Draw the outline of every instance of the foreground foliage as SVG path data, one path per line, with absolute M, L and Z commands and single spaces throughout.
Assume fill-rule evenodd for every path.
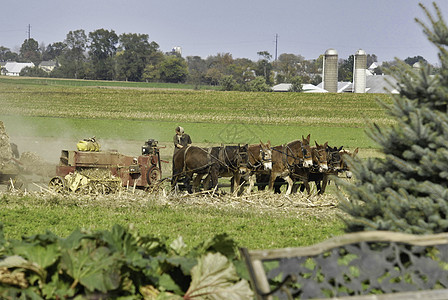
M 390 115 L 396 120 L 398 124 L 387 127 L 373 125 L 370 131 L 370 137 L 379 143 L 385 154 L 385 159 L 370 159 L 364 162 L 351 163 L 352 169 L 358 180 L 355 184 L 343 182 L 350 196 L 347 200 L 342 202 L 342 209 L 354 217 L 346 220 L 348 231 L 371 230 L 384 230 L 401 231 L 420 234 L 444 232 L 448 232 L 448 172 L 448 116 L 447 112 L 448 102 L 448 29 L 435 3 L 436 19 L 422 6 L 433 26 L 433 30 L 422 24 L 429 40 L 438 48 L 442 67 L 439 73 L 433 77 L 429 76 L 430 68 L 413 69 L 401 62 L 394 75 L 400 83 L 400 95 L 394 95 L 392 105 L 384 105 Z
M 53 299 L 72 297 L 83 299 L 91 297 L 98 299 L 249 299 L 253 296 L 248 283 L 237 274 L 236 264 L 241 270 L 242 266 L 237 260 L 235 243 L 225 235 L 216 236 L 187 251 L 181 237 L 168 245 L 166 239 L 140 235 L 132 230 L 116 225 L 110 230 L 93 232 L 73 231 L 67 238 L 60 238 L 49 231 L 19 240 L 5 240 L 0 223 L 0 298 Z

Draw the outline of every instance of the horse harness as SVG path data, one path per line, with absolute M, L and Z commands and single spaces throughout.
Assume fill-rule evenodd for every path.
M 253 159 L 257 162 L 255 165 L 249 162 L 251 161 L 248 158 L 248 164 L 251 170 L 256 170 L 261 167 L 263 167 L 263 162 L 271 162 L 273 158 L 269 159 L 265 158 L 267 154 L 266 153 L 262 148 L 260 148 L 261 160 L 256 157 L 255 155 L 250 152 L 248 152 Z
M 303 164 L 303 159 L 302 159 L 298 156 L 288 154 L 288 149 L 289 151 L 289 152 L 293 153 L 292 149 L 287 145 L 282 144 L 282 150 L 274 149 L 276 148 L 271 148 L 271 149 L 283 154 L 285 155 L 283 157 L 282 155 L 282 160 L 285 165 L 287 165 L 290 170 L 296 167 L 301 167 Z M 301 148 L 303 156 L 304 155 L 306 155 L 307 151 L 303 146 L 303 144 L 301 144 Z M 292 164 L 290 164 L 287 158 L 291 156 L 294 160 Z M 286 147 L 286 153 L 285 150 L 284 150 Z M 298 163 L 295 162 L 298 160 Z

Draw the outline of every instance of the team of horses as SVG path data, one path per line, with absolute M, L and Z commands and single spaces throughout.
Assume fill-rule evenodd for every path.
M 332 175 L 336 176 L 341 172 L 346 172 L 346 177 L 351 177 L 344 155 L 357 155 L 358 149 L 351 153 L 339 147 L 330 147 L 327 142 L 321 145 L 314 141 L 314 145 L 310 145 L 310 134 L 309 136 L 278 146 L 271 146 L 270 142 L 248 145 L 226 145 L 204 148 L 191 145 L 183 148 L 176 152 L 173 157 L 173 173 L 171 181 L 172 190 L 176 190 L 181 182 L 189 193 L 198 192 L 202 189 L 208 190 L 217 189 L 219 177 L 231 177 L 231 192 L 241 194 L 245 188 L 246 193 L 250 193 L 256 184 L 260 190 L 268 186 L 269 190 L 279 193 L 282 184 L 287 183 L 286 195 L 299 190 L 311 194 L 310 182 L 315 182 L 318 194 L 323 194 Z

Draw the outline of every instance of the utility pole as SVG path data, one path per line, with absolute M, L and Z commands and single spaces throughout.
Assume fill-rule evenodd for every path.
M 277 56 L 278 42 L 278 34 L 276 34 L 275 37 L 275 61 L 277 61 Z
M 28 37 L 28 41 L 30 39 L 31 33 L 31 27 L 29 23 L 28 26 L 28 32 L 27 30 Z

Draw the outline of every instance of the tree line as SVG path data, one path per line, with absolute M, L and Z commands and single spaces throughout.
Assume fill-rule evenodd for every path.
M 99 29 L 87 34 L 83 29 L 68 32 L 64 41 L 46 45 L 40 44 L 32 38 L 25 40 L 21 46 L 19 53 L 12 52 L 9 48 L 0 46 L 0 61 L 34 62 L 35 67 L 22 70 L 21 76 L 65 78 L 146 82 L 189 83 L 198 87 L 202 85 L 221 86 L 223 90 L 262 91 L 268 91 L 272 85 L 285 82 L 292 83 L 291 91 L 301 91 L 301 83 L 319 84 L 322 80 L 321 75 L 322 71 L 323 55 L 315 59 L 307 60 L 300 55 L 284 53 L 280 55 L 277 60 L 272 61 L 272 55 L 267 51 L 256 52 L 259 58 L 256 62 L 246 58 L 233 58 L 230 53 L 220 53 L 209 56 L 205 59 L 198 56 L 189 56 L 184 58 L 178 53 L 174 51 L 163 53 L 156 42 L 149 40 L 149 34 L 124 33 L 118 36 L 114 30 Z M 341 59 L 339 65 L 339 81 L 351 81 L 353 74 L 353 55 L 346 59 Z M 48 74 L 37 66 L 43 61 L 56 61 L 56 68 Z M 376 55 L 368 54 L 368 65 L 377 60 Z

